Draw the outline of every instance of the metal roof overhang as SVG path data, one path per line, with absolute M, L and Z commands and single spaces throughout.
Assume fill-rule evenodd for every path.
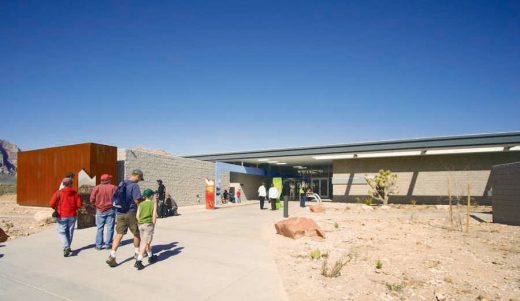
M 506 133 L 482 134 L 473 135 L 455 136 L 398 140 L 358 143 L 335 145 L 316 146 L 292 148 L 235 152 L 198 155 L 183 156 L 189 158 L 207 161 L 248 161 L 252 159 L 265 158 L 271 158 L 324 155 L 373 152 L 414 150 L 445 149 L 467 147 L 502 146 L 507 147 L 520 145 L 520 132 L 510 132 Z

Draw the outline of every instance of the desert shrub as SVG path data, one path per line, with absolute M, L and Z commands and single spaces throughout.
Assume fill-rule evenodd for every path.
M 339 225 L 336 221 L 334 224 L 334 228 L 337 229 L 339 229 Z
M 16 192 L 16 186 L 14 185 L 6 185 L 0 184 L 0 195 L 13 194 L 17 193 Z
M 392 284 L 390 283 L 386 283 L 386 286 L 388 290 L 396 292 L 401 292 L 405 287 L 405 285 L 401 283 Z
M 411 205 L 415 206 L 417 202 L 415 199 L 411 199 L 410 202 Z
M 375 264 L 376 269 L 380 270 L 381 269 L 383 268 L 383 263 L 382 261 L 378 259 L 376 262 L 376 266 Z
M 336 261 L 332 267 L 333 268 L 329 268 L 328 263 L 328 259 L 325 259 L 322 264 L 321 272 L 321 276 L 322 275 L 328 278 L 335 278 L 341 275 L 341 271 L 345 265 L 351 261 L 352 259 L 352 255 L 350 254 L 344 259 L 340 259 Z
M 370 206 L 373 204 L 373 201 L 371 197 L 367 197 L 369 198 L 366 198 L 363 200 L 363 204 Z
M 397 175 L 393 173 L 389 170 L 380 170 L 378 174 L 373 177 L 365 176 L 365 180 L 369 186 L 369 194 L 375 199 L 381 202 L 385 205 L 389 204 L 388 203 L 389 197 L 392 194 L 399 193 L 396 185 L 397 179 Z
M 310 256 L 312 260 L 317 260 L 321 258 L 321 251 L 319 249 L 315 249 L 310 252 Z

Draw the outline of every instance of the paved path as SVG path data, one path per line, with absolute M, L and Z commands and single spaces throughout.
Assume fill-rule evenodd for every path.
M 159 261 L 138 272 L 134 267 L 133 252 L 129 234 L 123 239 L 127 244 L 119 249 L 117 260 L 122 263 L 116 268 L 109 268 L 105 262 L 109 251 L 96 251 L 93 244 L 95 228 L 76 230 L 72 248 L 77 255 L 67 258 L 63 257 L 54 225 L 47 230 L 31 236 L 10 241 L 0 245 L 0 276 L 0 300 L 193 300 L 287 300 L 266 238 L 274 229 L 271 222 L 281 219 L 282 211 L 259 210 L 257 204 L 209 211 L 199 208 L 180 209 L 182 216 L 159 219 L 153 244 L 155 253 L 159 255 Z

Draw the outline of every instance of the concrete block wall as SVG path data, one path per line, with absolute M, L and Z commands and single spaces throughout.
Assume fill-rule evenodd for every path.
M 214 179 L 215 175 L 215 163 L 204 161 L 154 153 L 140 150 L 124 149 L 118 149 L 118 170 L 119 179 L 128 178 L 132 171 L 137 168 L 143 170 L 145 181 L 139 183 L 142 192 L 145 188 L 157 189 L 157 179 L 161 179 L 166 187 L 167 193 L 171 194 L 179 206 L 183 206 L 201 204 L 205 204 L 205 178 Z M 224 173 L 222 177 L 222 184 L 229 186 L 229 173 Z
M 333 162 L 333 182 L 342 181 L 347 184 L 333 184 L 333 200 L 338 201 L 351 201 L 368 196 L 368 184 L 348 184 L 349 180 L 363 177 L 367 174 L 375 174 L 381 169 L 388 169 L 397 174 L 398 178 L 397 185 L 400 193 L 390 197 L 390 202 L 399 203 L 409 203 L 413 198 L 419 203 L 438 204 L 447 202 L 448 188 L 448 179 L 451 179 L 452 196 L 463 197 L 467 195 L 467 184 L 471 185 L 471 196 L 480 204 L 491 204 L 491 199 L 488 195 L 491 188 L 490 174 L 493 165 L 520 161 L 520 152 L 506 152 L 502 153 L 461 154 L 453 155 L 419 156 L 402 157 L 337 160 Z
M 492 170 L 492 190 L 493 222 L 514 225 L 520 225 L 520 162 L 513 163 L 494 166 Z

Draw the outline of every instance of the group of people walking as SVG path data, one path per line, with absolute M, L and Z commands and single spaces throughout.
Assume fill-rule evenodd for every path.
M 148 263 L 153 265 L 157 260 L 157 256 L 153 254 L 151 246 L 157 218 L 172 215 L 177 215 L 177 205 L 167 192 L 161 180 L 157 181 L 159 186 L 156 192 L 151 189 L 145 189 L 142 194 L 138 183 L 144 180 L 143 172 L 138 169 L 134 169 L 129 179 L 123 181 L 117 186 L 111 184 L 112 176 L 107 174 L 101 175 L 101 183 L 92 189 L 89 202 L 96 208 L 96 221 L 97 229 L 95 241 L 95 250 L 111 250 L 106 263 L 111 267 L 117 267 L 117 252 L 123 238 L 129 229 L 133 236 L 134 254 L 135 262 L 134 267 L 139 270 L 145 267 L 142 262 L 144 257 L 148 257 Z M 62 181 L 58 190 L 53 195 L 50 201 L 50 206 L 55 210 L 53 215 L 56 219 L 59 237 L 63 248 L 63 254 L 66 258 L 72 254 L 71 246 L 78 209 L 82 208 L 82 202 L 77 191 L 73 187 L 74 173 L 68 173 Z

